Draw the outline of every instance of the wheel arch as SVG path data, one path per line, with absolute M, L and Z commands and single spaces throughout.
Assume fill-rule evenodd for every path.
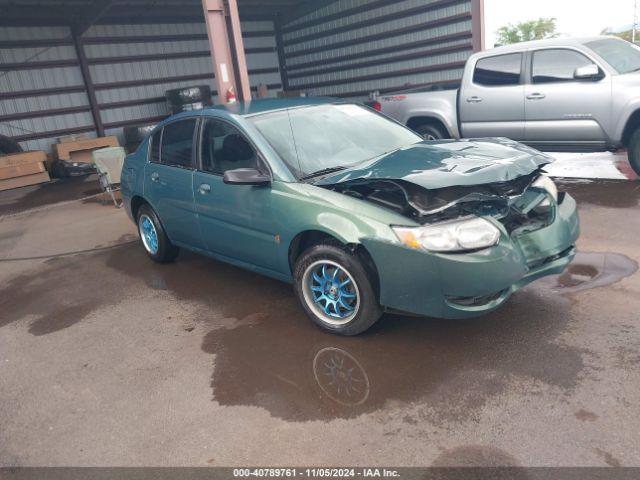
M 300 232 L 293 238 L 289 245 L 288 252 L 288 256 L 290 272 L 293 274 L 297 260 L 303 252 L 315 245 L 323 243 L 334 243 L 345 248 L 353 254 L 358 256 L 372 277 L 372 283 L 377 297 L 379 298 L 380 286 L 378 271 L 373 258 L 362 243 L 356 242 L 348 242 L 331 232 L 314 229 L 309 229 Z
M 135 222 L 136 221 L 138 212 L 141 206 L 146 204 L 153 208 L 153 206 L 143 197 L 139 195 L 134 195 L 131 199 L 130 203 L 131 207 L 131 214 Z
M 446 135 L 450 138 L 452 137 L 452 134 L 443 120 L 436 116 L 428 115 L 414 115 L 407 120 L 407 126 L 413 130 L 421 125 L 428 125 L 436 127 L 442 131 Z
M 633 133 L 636 129 L 640 127 L 640 108 L 638 108 L 630 115 L 625 125 L 621 138 L 621 142 L 624 147 L 628 146 L 630 139 Z

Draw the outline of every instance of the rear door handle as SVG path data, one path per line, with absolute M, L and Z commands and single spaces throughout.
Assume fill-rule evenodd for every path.
M 483 101 L 484 100 L 480 97 L 476 96 L 471 96 L 473 97 L 468 97 L 467 100 L 468 103 L 479 103 Z
M 526 98 L 530 100 L 540 100 L 546 98 L 546 96 L 545 94 L 536 92 L 536 93 L 529 94 Z
M 198 188 L 198 192 L 203 195 L 209 194 L 211 191 L 211 186 L 208 184 L 204 184 L 203 182 Z
M 160 177 L 159 178 L 159 174 L 157 172 L 153 172 L 150 177 L 153 182 L 158 182 Z

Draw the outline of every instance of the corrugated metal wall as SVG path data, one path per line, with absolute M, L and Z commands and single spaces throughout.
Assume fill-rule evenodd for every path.
M 97 25 L 90 28 L 81 39 L 105 132 L 121 136 L 122 127 L 141 123 L 154 123 L 169 113 L 164 97 L 166 89 L 197 85 L 208 85 L 215 90 L 213 69 L 205 26 L 204 22 L 184 24 Z M 96 133 L 79 63 L 69 29 L 65 27 L 1 27 L 0 32 L 0 48 L 0 57 L 0 134 L 16 137 L 25 149 L 47 149 L 60 135 L 75 130 Z M 242 26 L 251 86 L 268 85 L 272 97 L 282 88 L 273 21 L 246 21 Z M 45 46 L 47 40 L 57 40 L 61 45 Z M 28 62 L 28 69 L 15 64 Z M 32 95 L 43 89 L 43 95 Z M 24 46 L 35 41 L 36 46 Z M 53 93 L 60 88 L 64 89 L 59 93 Z M 34 116 L 40 110 L 42 115 Z
M 482 0 L 335 0 L 284 25 L 279 22 L 277 34 L 272 20 L 242 21 L 242 27 L 251 85 L 254 89 L 260 83 L 268 85 L 272 95 L 282 88 L 307 91 L 313 94 L 365 99 L 371 91 L 388 92 L 406 87 L 454 81 L 461 77 L 465 61 L 474 49 L 480 49 Z M 81 47 L 87 62 L 101 121 L 107 134 L 121 134 L 122 126 L 156 122 L 168 114 L 163 92 L 170 88 L 206 84 L 214 88 L 213 73 L 205 25 L 204 21 L 192 23 L 103 25 L 92 26 L 81 39 Z M 96 133 L 88 94 L 85 90 L 80 62 L 68 27 L 0 27 L 0 134 L 17 137 L 26 149 L 45 149 L 61 135 L 72 132 Z
M 197 85 L 208 85 L 215 91 L 213 68 L 204 23 L 184 24 L 102 25 L 92 26 L 84 36 L 83 42 L 96 92 L 102 119 L 107 134 L 119 134 L 123 126 L 148 122 L 155 122 L 169 113 L 164 97 L 164 92 L 169 89 Z M 281 85 L 273 22 L 269 21 L 242 22 L 247 61 L 252 88 L 261 83 L 271 86 L 272 95 Z
M 465 61 L 473 51 L 472 32 L 472 0 L 339 0 L 282 26 L 281 34 L 286 68 L 286 80 L 290 89 L 308 91 L 314 94 L 365 99 L 370 91 L 393 91 L 408 85 L 421 85 L 453 81 L 461 78 Z
M 41 132 L 62 132 L 69 129 L 95 134 L 89 103 L 84 87 L 81 71 L 69 28 L 65 27 L 2 27 L 0 31 L 0 134 L 21 139 L 23 148 L 32 150 L 47 149 L 53 138 L 39 138 Z

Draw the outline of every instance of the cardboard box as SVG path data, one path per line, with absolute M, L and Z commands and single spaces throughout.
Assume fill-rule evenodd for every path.
M 22 176 L 9 179 L 0 180 L 0 191 L 8 190 L 25 186 L 33 185 L 50 181 L 50 178 L 47 172 L 42 172 L 34 174 Z
M 11 167 L 15 166 L 31 164 L 46 161 L 46 155 L 44 151 L 30 151 L 28 152 L 23 152 L 14 154 L 10 154 L 5 156 L 0 156 L 0 168 Z
M 92 163 L 91 151 L 99 148 L 120 146 L 116 136 L 107 136 L 109 137 L 104 137 L 80 140 L 56 144 L 53 145 L 54 150 L 58 159 L 82 163 Z
M 12 166 L 0 168 L 0 180 L 29 175 L 40 173 L 45 171 L 45 167 L 43 162 L 34 163 L 21 165 Z

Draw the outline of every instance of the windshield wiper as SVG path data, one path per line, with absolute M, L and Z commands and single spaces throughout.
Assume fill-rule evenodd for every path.
M 309 180 L 309 179 L 328 174 L 337 172 L 346 169 L 346 167 L 342 166 L 335 166 L 337 167 L 333 167 L 322 169 L 304 176 L 299 179 L 302 181 Z

